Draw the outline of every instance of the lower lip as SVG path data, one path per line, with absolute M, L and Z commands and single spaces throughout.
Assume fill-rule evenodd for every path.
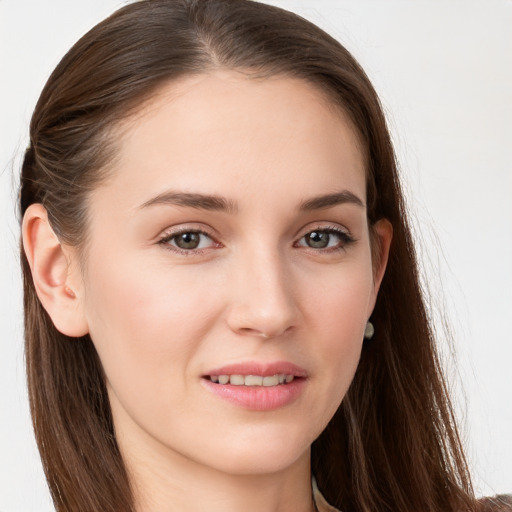
M 203 378 L 202 381 L 208 390 L 225 400 L 235 405 L 245 409 L 256 411 L 268 411 L 277 409 L 290 404 L 296 400 L 300 395 L 305 387 L 306 378 L 296 378 L 292 382 L 275 386 L 239 386 L 227 384 L 225 385 L 214 383 L 208 379 Z

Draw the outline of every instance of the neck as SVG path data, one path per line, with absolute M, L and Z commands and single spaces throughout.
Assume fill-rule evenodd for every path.
M 287 512 L 311 512 L 315 510 L 312 498 L 310 464 L 310 450 L 289 467 L 269 474 L 230 474 L 204 466 L 175 454 L 164 460 L 144 457 L 139 454 L 127 463 L 134 492 L 137 512 L 209 512 Z

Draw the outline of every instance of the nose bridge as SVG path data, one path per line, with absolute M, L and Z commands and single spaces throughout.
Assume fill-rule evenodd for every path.
M 284 333 L 294 325 L 297 319 L 297 307 L 294 296 L 290 268 L 286 265 L 286 261 L 277 247 L 264 246 L 260 245 L 248 254 L 241 255 L 237 270 L 232 277 L 234 287 L 229 322 L 232 329 L 240 333 L 251 334 L 267 337 L 274 337 Z

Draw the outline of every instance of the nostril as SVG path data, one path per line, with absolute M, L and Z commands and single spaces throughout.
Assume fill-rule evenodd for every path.
M 240 335 L 245 336 L 259 338 L 265 340 L 279 337 L 291 330 L 297 324 L 299 315 L 299 310 L 294 302 L 290 300 L 287 304 L 278 304 L 268 300 L 265 302 L 264 298 L 259 300 L 253 297 L 252 302 L 234 302 L 231 306 L 226 318 L 229 329 Z
M 271 330 L 265 331 L 261 330 L 252 328 L 246 328 L 246 327 L 238 329 L 238 332 L 245 335 L 257 337 L 265 339 L 269 339 L 274 338 L 281 336 L 293 328 L 289 326 L 283 329 L 276 329 L 273 331 L 269 331 Z

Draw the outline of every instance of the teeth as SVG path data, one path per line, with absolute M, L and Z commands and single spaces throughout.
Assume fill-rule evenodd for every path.
M 228 375 L 220 375 L 218 378 L 219 385 L 220 384 L 226 384 L 228 383 L 230 379 Z
M 244 380 L 244 385 L 249 386 L 262 386 L 263 384 L 263 377 L 259 376 L 247 375 Z
M 209 377 L 212 382 L 222 384 L 229 384 L 237 386 L 249 386 L 254 387 L 258 386 L 269 387 L 290 383 L 294 380 L 294 375 L 277 374 L 272 376 L 267 376 L 249 375 L 245 376 L 241 375 L 227 375 L 211 376 Z
M 240 375 L 231 375 L 229 379 L 230 384 L 238 386 L 243 385 L 244 385 L 245 381 L 245 380 L 244 376 Z
M 277 375 L 273 375 L 275 376 L 267 376 L 263 378 L 263 386 L 269 387 L 271 386 L 275 386 L 279 384 L 279 376 Z

